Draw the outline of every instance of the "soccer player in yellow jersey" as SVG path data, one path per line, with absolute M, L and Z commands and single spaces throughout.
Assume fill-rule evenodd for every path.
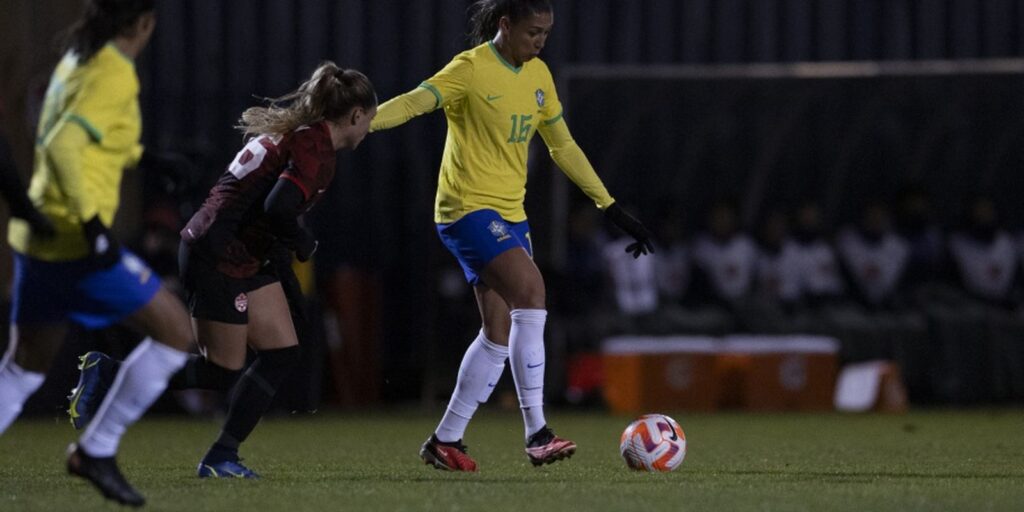
M 87 0 L 84 15 L 67 33 L 66 52 L 50 79 L 38 131 L 29 196 L 56 229 L 52 236 L 42 237 L 23 219 L 9 221 L 9 242 L 15 253 L 10 345 L 0 365 L 0 433 L 16 418 L 25 400 L 40 387 L 71 320 L 87 328 L 101 328 L 123 320 L 148 336 L 125 360 L 103 402 L 78 442 L 68 447 L 67 472 L 87 479 L 107 497 L 123 504 L 141 506 L 145 500 L 122 476 L 114 459 L 121 436 L 163 392 L 170 377 L 184 364 L 193 339 L 189 318 L 181 302 L 163 287 L 159 279 L 138 257 L 119 247 L 107 230 L 118 206 L 122 172 L 137 162 L 143 150 L 139 144 L 141 128 L 138 100 L 139 83 L 133 61 L 146 45 L 155 27 L 154 0 Z M 95 361 L 84 359 L 83 374 L 100 370 Z M 78 389 L 75 400 L 87 390 Z
M 384 130 L 439 108 L 444 110 L 449 125 L 435 203 L 435 220 L 441 239 L 460 263 L 467 279 L 474 287 L 483 326 L 461 362 L 456 386 L 443 419 L 419 452 L 425 462 L 443 470 L 476 471 L 476 463 L 467 454 L 461 438 L 479 403 L 486 401 L 509 359 L 525 423 L 526 455 L 535 466 L 569 457 L 577 450 L 574 442 L 556 436 L 547 425 L 543 411 L 545 289 L 542 277 L 532 258 L 533 251 L 524 206 L 528 143 L 539 131 L 559 167 L 621 228 L 637 240 L 627 249 L 636 256 L 654 251 L 649 231 L 614 202 L 568 130 L 549 69 L 538 57 L 553 26 L 553 11 L 549 0 L 482 0 L 474 3 L 473 34 L 477 46 L 456 56 L 447 66 L 416 88 L 381 105 L 370 129 Z

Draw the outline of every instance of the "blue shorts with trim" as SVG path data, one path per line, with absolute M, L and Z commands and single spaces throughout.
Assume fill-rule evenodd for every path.
M 129 251 L 122 249 L 120 263 L 98 271 L 90 260 L 79 260 L 64 262 L 49 262 L 35 259 L 15 252 L 11 322 L 15 324 L 56 323 L 71 320 L 89 329 L 100 329 L 118 322 L 146 305 L 162 286 L 159 277 L 139 258 Z
M 472 212 L 453 223 L 437 225 L 437 231 L 443 243 L 456 258 L 463 270 L 467 280 L 472 286 L 481 283 L 480 275 L 487 264 L 500 254 L 510 249 L 522 246 L 532 258 L 533 254 L 528 221 L 514 223 L 506 221 L 495 210 L 485 209 Z

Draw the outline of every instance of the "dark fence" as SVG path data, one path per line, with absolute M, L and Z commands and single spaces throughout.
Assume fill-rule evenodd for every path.
M 674 200 L 698 207 L 705 198 L 731 192 L 745 195 L 747 218 L 776 202 L 812 192 L 839 199 L 830 215 L 839 219 L 860 193 L 895 184 L 894 173 L 927 179 L 939 199 L 960 194 L 964 183 L 1009 194 L 1020 189 L 1020 177 L 1007 170 L 1019 167 L 1020 88 L 1015 77 L 832 80 L 811 86 L 802 82 L 692 82 L 682 95 L 672 85 L 646 80 L 628 84 L 567 83 L 569 125 L 619 197 L 640 204 L 664 200 L 667 191 L 682 192 Z M 177 0 L 159 2 L 159 28 L 141 63 L 146 146 L 187 155 L 198 170 L 189 199 L 194 202 L 239 148 L 240 136 L 230 128 L 241 111 L 261 97 L 282 94 L 297 85 L 324 58 L 368 73 L 384 99 L 414 87 L 466 46 L 468 0 Z M 559 78 L 569 65 L 729 64 L 819 61 L 888 61 L 1017 57 L 1024 54 L 1024 0 L 555 0 L 556 26 L 543 56 Z M 450 387 L 431 379 L 432 367 L 454 366 L 476 323 L 471 298 L 447 274 L 455 265 L 437 241 L 430 218 L 445 125 L 437 113 L 400 129 L 370 137 L 358 152 L 341 160 L 336 183 L 314 217 L 323 245 L 317 262 L 322 284 L 354 268 L 361 286 L 378 290 L 379 308 L 372 341 L 380 360 L 380 396 L 402 400 Z M 78 6 L 77 2 L 18 0 L 14 17 L 0 23 L 21 37 L 4 40 L 5 71 L 51 63 L 49 21 Z M 540 263 L 552 267 L 550 248 L 558 245 L 560 185 L 540 158 L 540 171 L 532 176 L 527 208 L 538 234 Z M 8 103 L 19 103 L 28 85 L 4 83 L 4 91 L 17 93 Z M 27 156 L 32 130 L 20 130 L 21 147 Z M 984 121 L 1003 126 L 1004 133 L 978 131 Z M 930 134 L 915 131 L 923 125 L 938 127 Z M 650 124 L 636 124 L 638 116 L 649 116 Z

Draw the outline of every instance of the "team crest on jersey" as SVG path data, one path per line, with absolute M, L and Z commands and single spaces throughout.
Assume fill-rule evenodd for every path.
M 234 304 L 235 308 L 238 312 L 243 313 L 247 311 L 248 301 L 247 295 L 244 292 L 235 297 Z
M 536 100 L 538 105 L 538 107 L 544 107 L 545 103 L 545 95 L 543 90 L 541 89 L 537 89 L 535 93 Z
M 500 222 L 496 221 L 492 221 L 488 227 L 489 231 L 496 237 L 498 242 L 504 241 L 509 238 L 508 227 L 505 223 Z

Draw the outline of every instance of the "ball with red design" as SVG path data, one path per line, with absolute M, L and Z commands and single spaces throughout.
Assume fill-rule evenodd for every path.
M 630 468 L 641 471 L 669 472 L 677 468 L 686 456 L 686 440 L 683 430 L 675 420 L 662 414 L 647 414 L 633 421 L 622 434 L 620 441 L 620 453 Z

